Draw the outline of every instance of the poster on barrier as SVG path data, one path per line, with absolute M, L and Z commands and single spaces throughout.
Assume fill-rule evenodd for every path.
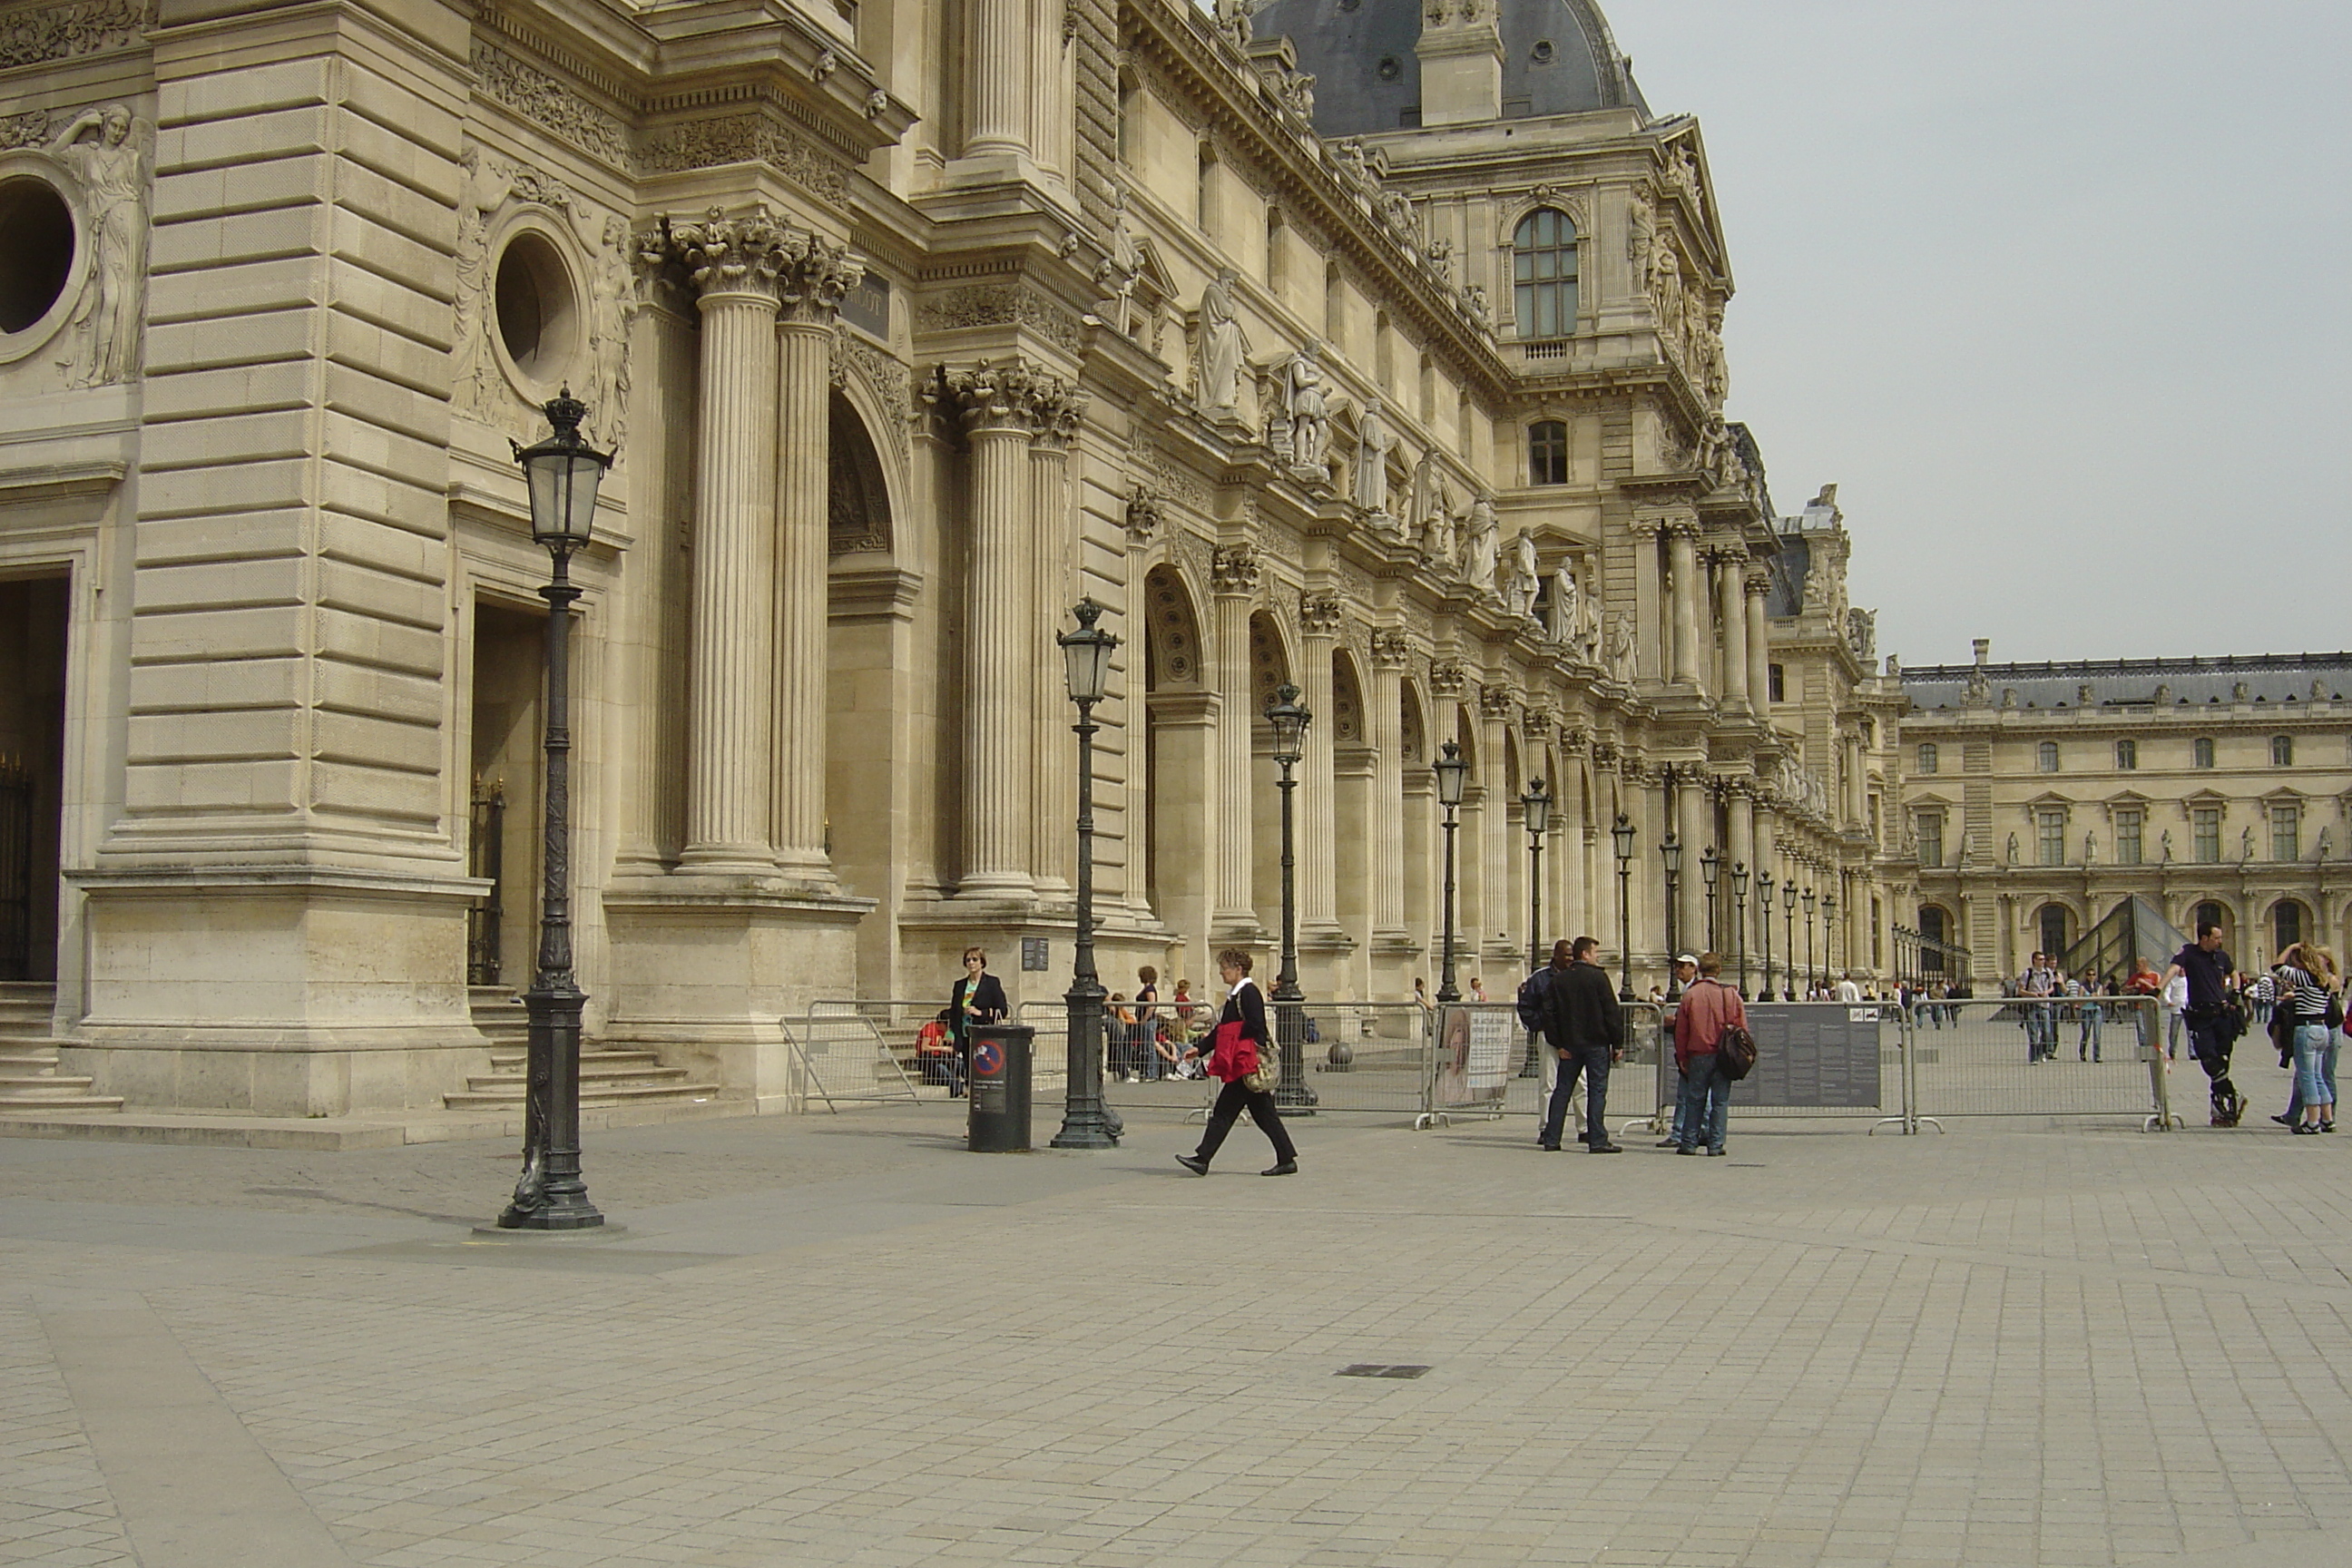
M 1476 1008 L 1447 1005 L 1440 1006 L 1435 1105 L 1446 1109 L 1489 1107 L 1499 1111 L 1517 1060 L 1517 1047 L 1523 1037 L 1513 1009 L 1507 1007 Z

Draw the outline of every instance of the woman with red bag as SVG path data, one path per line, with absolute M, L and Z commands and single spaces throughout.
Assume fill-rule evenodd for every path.
M 1266 1028 L 1265 1005 L 1257 985 L 1249 978 L 1252 958 L 1240 949 L 1228 949 L 1217 955 L 1221 976 L 1231 989 L 1213 1037 L 1206 1071 L 1225 1084 L 1215 1101 L 1199 1147 L 1192 1154 L 1177 1156 L 1177 1163 L 1194 1174 L 1207 1175 L 1210 1163 L 1244 1107 L 1272 1142 L 1277 1163 L 1261 1175 L 1278 1176 L 1297 1173 L 1297 1152 L 1281 1120 L 1270 1087 L 1276 1076 L 1275 1049 Z M 1197 1046 L 1185 1053 L 1188 1059 L 1201 1055 Z

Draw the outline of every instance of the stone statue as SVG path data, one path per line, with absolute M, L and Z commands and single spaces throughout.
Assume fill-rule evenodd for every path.
M 1849 647 L 1859 660 L 1866 665 L 1874 658 L 1874 615 L 1866 609 L 1852 608 L 1848 610 L 1846 629 Z
M 2169 863 L 2173 858 L 2173 850 L 2170 832 L 2168 828 L 2160 831 L 2159 836 L 2160 861 Z
M 2084 863 L 2085 867 L 2096 864 L 2096 854 L 2097 847 L 2095 831 L 2086 832 L 2084 850 Z
M 2253 837 L 2251 826 L 2242 829 L 2242 861 L 2251 861 L 2253 857 Z
M 1213 17 L 1217 31 L 1240 50 L 1246 54 L 1252 42 L 1253 34 L 1251 0 L 1214 0 Z
M 1547 640 L 1563 644 L 1570 643 L 1576 637 L 1580 626 L 1582 611 L 1580 591 L 1570 565 L 1564 560 L 1553 574 L 1547 621 Z
M 1127 215 L 1123 184 L 1114 180 L 1109 185 L 1112 216 L 1107 256 L 1096 270 L 1095 280 L 1103 292 L 1093 313 L 1123 336 L 1132 335 L 1132 298 L 1143 268 L 1143 253 Z
M 591 356 L 588 426 L 606 447 L 619 449 L 625 443 L 630 378 L 628 353 L 628 326 L 635 309 L 631 279 L 630 238 L 625 223 L 617 216 L 606 215 L 599 226 L 590 216 L 582 220 L 583 239 L 590 245 L 594 261 L 591 274 L 588 342 Z
M 142 149 L 131 113 L 120 104 L 79 114 L 54 141 L 53 152 L 75 172 L 82 185 L 89 216 L 90 259 L 88 282 L 70 317 L 72 353 L 62 363 L 73 385 L 85 387 L 129 381 L 138 370 L 145 283 L 148 224 Z
M 1425 561 L 1443 571 L 1450 572 L 1455 564 L 1457 554 L 1455 519 L 1450 484 L 1443 474 L 1433 474 L 1431 482 L 1431 500 L 1423 524 L 1423 554 Z
M 1621 612 L 1611 618 L 1606 635 L 1605 663 L 1611 676 L 1622 683 L 1632 684 L 1634 673 L 1634 634 L 1631 615 Z
M 1585 595 L 1582 600 L 1577 642 L 1579 655 L 1586 663 L 1598 667 L 1601 661 L 1602 637 L 1598 603 L 1592 595 Z
M 1241 371 L 1246 345 L 1234 311 L 1233 291 L 1237 277 L 1232 268 L 1223 268 L 1203 289 L 1200 305 L 1200 339 L 1197 399 L 1200 411 L 1212 416 L 1232 413 L 1238 404 Z
M 2011 832 L 2007 837 L 2005 853 L 2007 865 L 2015 866 L 2019 861 L 2019 841 L 2015 833 Z
M 1515 616 L 1528 616 L 1533 614 L 1536 601 L 1541 591 L 1541 580 L 1536 546 L 1531 535 L 1522 532 L 1516 536 L 1514 565 L 1506 593 L 1507 603 Z
M 1482 494 L 1473 501 L 1467 520 L 1467 537 L 1464 577 L 1481 596 L 1495 596 L 1497 593 L 1496 575 L 1499 559 L 1499 526 L 1491 500 Z
M 1284 410 L 1288 427 L 1288 457 L 1296 468 L 1323 470 L 1328 468 L 1328 426 L 1323 375 L 1318 363 L 1319 342 L 1311 339 L 1286 363 L 1284 373 Z
M 1352 498 L 1370 514 L 1377 518 L 1386 517 L 1389 500 L 1387 458 L 1398 443 L 1386 424 L 1379 398 L 1369 400 L 1360 417 Z

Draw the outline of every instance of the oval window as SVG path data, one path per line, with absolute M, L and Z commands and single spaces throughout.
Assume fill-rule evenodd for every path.
M 570 272 L 555 246 L 544 235 L 527 229 L 515 236 L 501 255 L 495 279 L 495 310 L 500 341 L 517 371 L 530 381 L 555 381 L 568 367 L 577 343 L 579 327 L 577 305 Z
M 1398 80 L 1402 74 L 1401 62 L 1395 56 L 1381 58 L 1376 67 L 1376 75 L 1381 82 L 1393 82 Z
M 28 175 L 0 181 L 0 334 L 20 332 L 38 322 L 58 300 L 71 276 L 76 249 L 73 217 L 62 195 L 46 182 Z

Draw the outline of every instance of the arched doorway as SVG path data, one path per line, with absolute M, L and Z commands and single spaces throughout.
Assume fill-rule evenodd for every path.
M 2271 917 L 2273 945 L 2271 957 L 2274 958 L 2287 948 L 2306 940 L 2310 925 L 2307 910 L 2297 900 L 2283 899 L 2272 907 Z
M 1351 655 L 1343 647 L 1331 653 L 1330 714 L 1316 716 L 1316 723 L 1328 723 L 1333 755 L 1333 799 L 1332 804 L 1334 917 L 1341 931 L 1358 938 L 1351 972 L 1357 996 L 1370 996 L 1370 933 L 1373 925 L 1371 867 L 1374 814 L 1372 795 L 1375 761 L 1360 676 Z
M 1194 976 L 1204 973 L 1213 880 L 1209 816 L 1214 757 L 1214 705 L 1205 687 L 1205 662 L 1195 601 L 1178 570 L 1163 563 L 1149 571 L 1144 581 L 1144 800 L 1139 831 L 1142 884 L 1150 910 L 1163 924 L 1182 934 L 1185 943 L 1180 968 Z
M 1279 942 L 1282 919 L 1279 770 L 1272 756 L 1273 732 L 1263 715 L 1283 684 L 1297 684 L 1294 660 L 1282 627 L 1269 613 L 1254 613 L 1249 623 L 1250 686 L 1246 721 L 1251 737 L 1250 791 L 1244 805 L 1246 821 L 1234 828 L 1248 835 L 1252 848 L 1252 905 L 1260 927 Z
M 2042 905 L 2035 916 L 2038 947 L 2053 960 L 2063 957 L 2069 944 L 2069 910 L 2062 904 L 2052 902 Z
M 913 580 L 901 571 L 888 477 L 866 420 L 838 388 L 828 402 L 827 625 L 824 670 L 792 669 L 793 649 L 778 649 L 785 680 L 824 682 L 824 848 L 833 871 L 845 891 L 876 900 L 876 911 L 858 927 L 859 973 L 887 985 L 898 967 L 898 909 L 910 881 L 923 881 L 925 868 L 909 865 L 911 839 L 894 828 L 914 816 L 914 793 L 945 770 L 911 766 L 911 728 L 900 721 L 918 709 L 911 622 L 903 612 Z M 796 743 L 787 730 L 776 737 L 780 750 Z M 861 679 L 834 679 L 841 671 L 860 671 Z

